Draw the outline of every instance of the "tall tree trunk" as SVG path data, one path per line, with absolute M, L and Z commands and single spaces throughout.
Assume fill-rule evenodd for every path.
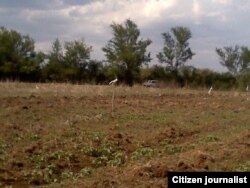
M 125 79 L 125 83 L 131 87 L 133 86 L 134 82 L 134 78 L 132 70 L 128 69 L 126 70 Z

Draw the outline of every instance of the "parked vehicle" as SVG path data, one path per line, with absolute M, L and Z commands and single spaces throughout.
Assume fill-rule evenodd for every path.
M 158 80 L 149 80 L 145 82 L 144 81 L 143 86 L 148 87 L 159 87 L 159 83 Z

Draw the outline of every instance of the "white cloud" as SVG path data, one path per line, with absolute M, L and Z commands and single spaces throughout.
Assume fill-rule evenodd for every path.
M 229 5 L 232 4 L 232 0 L 212 0 L 213 4 L 214 3 L 225 5 Z
M 166 1 L 161 0 L 157 1 L 158 0 L 139 0 L 135 1 L 121 0 L 117 1 L 109 0 L 102 1 L 94 1 L 86 5 L 82 5 L 74 6 L 71 10 L 71 15 L 80 16 L 84 16 L 88 18 L 92 23 L 97 24 L 109 25 L 112 21 L 117 22 L 123 22 L 125 19 L 130 18 L 136 21 L 137 24 L 142 26 L 146 25 L 155 20 L 161 18 L 163 12 L 172 7 L 176 4 L 176 0 L 164 0 Z
M 194 0 L 193 3 L 193 7 L 192 12 L 193 10 L 194 15 L 198 17 L 201 13 L 200 1 L 196 0 Z

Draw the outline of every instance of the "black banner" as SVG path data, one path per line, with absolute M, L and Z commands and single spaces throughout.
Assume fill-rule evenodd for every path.
M 169 172 L 167 182 L 168 180 L 168 188 L 182 188 L 186 187 L 199 188 L 212 188 L 221 187 L 219 188 L 226 187 L 246 188 L 250 188 L 250 172 Z

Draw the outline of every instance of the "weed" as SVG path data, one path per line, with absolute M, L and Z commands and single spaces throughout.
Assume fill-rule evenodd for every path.
M 96 167 L 106 166 L 109 160 L 108 156 L 104 155 L 98 157 L 94 159 L 93 158 L 92 164 Z
M 248 162 L 236 163 L 238 164 L 234 165 L 234 169 L 236 169 L 236 171 L 240 171 L 249 172 L 250 170 L 250 161 L 246 161 Z
M 178 145 L 170 144 L 166 144 L 165 146 L 164 144 L 164 148 L 163 146 L 165 152 L 169 154 L 179 153 L 182 152 L 192 149 L 193 149 L 197 146 L 194 144 L 184 144 Z
M 98 149 L 94 147 L 90 146 L 86 146 L 83 148 L 79 150 L 87 155 L 94 157 L 98 157 L 100 155 Z
M 49 155 L 48 154 L 48 159 L 51 160 L 57 160 L 64 159 L 68 161 L 74 161 L 75 159 L 75 155 L 69 152 L 65 152 L 60 151 L 53 153 Z
M 124 156 L 123 152 L 119 151 L 116 151 L 114 147 L 110 144 L 112 143 L 105 143 L 98 147 L 87 146 L 82 149 L 83 152 L 88 155 L 95 158 L 92 160 L 92 164 L 97 167 L 109 165 L 112 166 L 118 166 L 123 164 L 124 162 Z
M 93 169 L 89 167 L 84 167 L 86 168 L 81 169 L 79 173 L 79 177 L 88 177 L 92 175 L 93 171 Z
M 114 158 L 108 161 L 108 165 L 113 166 L 118 166 L 122 165 L 125 161 L 124 157 L 124 153 L 117 151 L 119 152 L 114 153 L 113 157 Z
M 59 181 L 58 180 L 57 178 L 59 174 L 60 176 L 60 170 L 56 165 L 52 164 L 51 164 L 42 169 L 34 169 L 30 171 L 23 171 L 22 174 L 24 178 L 25 179 L 30 183 L 37 184 L 50 183 Z
M 57 177 L 59 173 L 60 175 L 60 170 L 56 165 L 52 164 L 49 165 L 43 170 L 44 180 L 49 183 L 53 182 L 57 182 L 56 176 Z
M 22 138 L 16 131 L 12 130 L 11 132 L 10 130 L 10 137 L 14 139 L 15 141 L 19 141 L 23 139 Z
M 91 132 L 90 134 L 89 132 L 88 138 L 92 140 L 93 141 L 97 142 L 102 140 L 104 138 L 104 134 L 100 132 Z
M 5 142 L 0 140 L 0 150 L 3 149 L 5 149 L 9 147 L 9 145 L 5 143 Z
M 42 138 L 38 135 L 37 134 L 30 136 L 28 139 L 31 141 L 37 141 L 41 139 Z
M 202 137 L 199 141 L 200 143 L 204 143 L 215 142 L 219 141 L 219 138 L 213 135 L 209 135 L 205 137 Z
M 65 170 L 67 171 L 62 172 L 60 177 L 63 179 L 73 179 L 74 177 L 74 173 L 71 171 Z
M 61 159 L 69 161 L 74 161 L 75 159 L 75 158 L 74 154 L 67 152 L 56 152 L 54 153 L 42 155 L 33 155 L 30 159 L 34 164 L 35 162 L 35 168 L 38 169 L 44 169 L 45 166 L 49 163 L 54 160 L 59 160 Z
M 7 154 L 5 150 L 5 149 L 9 147 L 8 144 L 7 144 L 4 142 L 0 140 L 0 162 L 3 162 L 7 160 L 7 158 L 6 154 Z
M 145 148 L 140 148 L 133 152 L 132 155 L 132 159 L 136 159 L 137 160 L 142 158 L 143 157 L 151 157 L 153 155 L 154 151 L 153 149 L 148 147 L 143 147 Z
M 3 162 L 7 160 L 8 159 L 6 155 L 4 155 L 6 154 L 0 151 L 0 162 Z
M 167 152 L 169 154 L 179 153 L 179 152 L 183 151 L 183 146 L 177 145 L 169 145 L 171 144 L 167 145 L 164 147 L 165 152 Z
M 64 135 L 61 136 L 68 138 L 75 137 L 79 134 L 75 131 L 68 131 L 62 134 Z
M 93 169 L 89 167 L 84 167 L 86 168 L 81 169 L 79 173 L 75 173 L 71 171 L 67 170 L 61 173 L 60 178 L 64 180 L 65 179 L 71 179 L 76 180 L 78 178 L 88 177 L 92 175 L 93 171 Z
M 35 163 L 35 168 L 38 169 L 44 168 L 43 167 L 45 163 L 46 164 L 48 160 L 48 157 L 45 155 L 33 155 L 30 160 L 34 163 Z

